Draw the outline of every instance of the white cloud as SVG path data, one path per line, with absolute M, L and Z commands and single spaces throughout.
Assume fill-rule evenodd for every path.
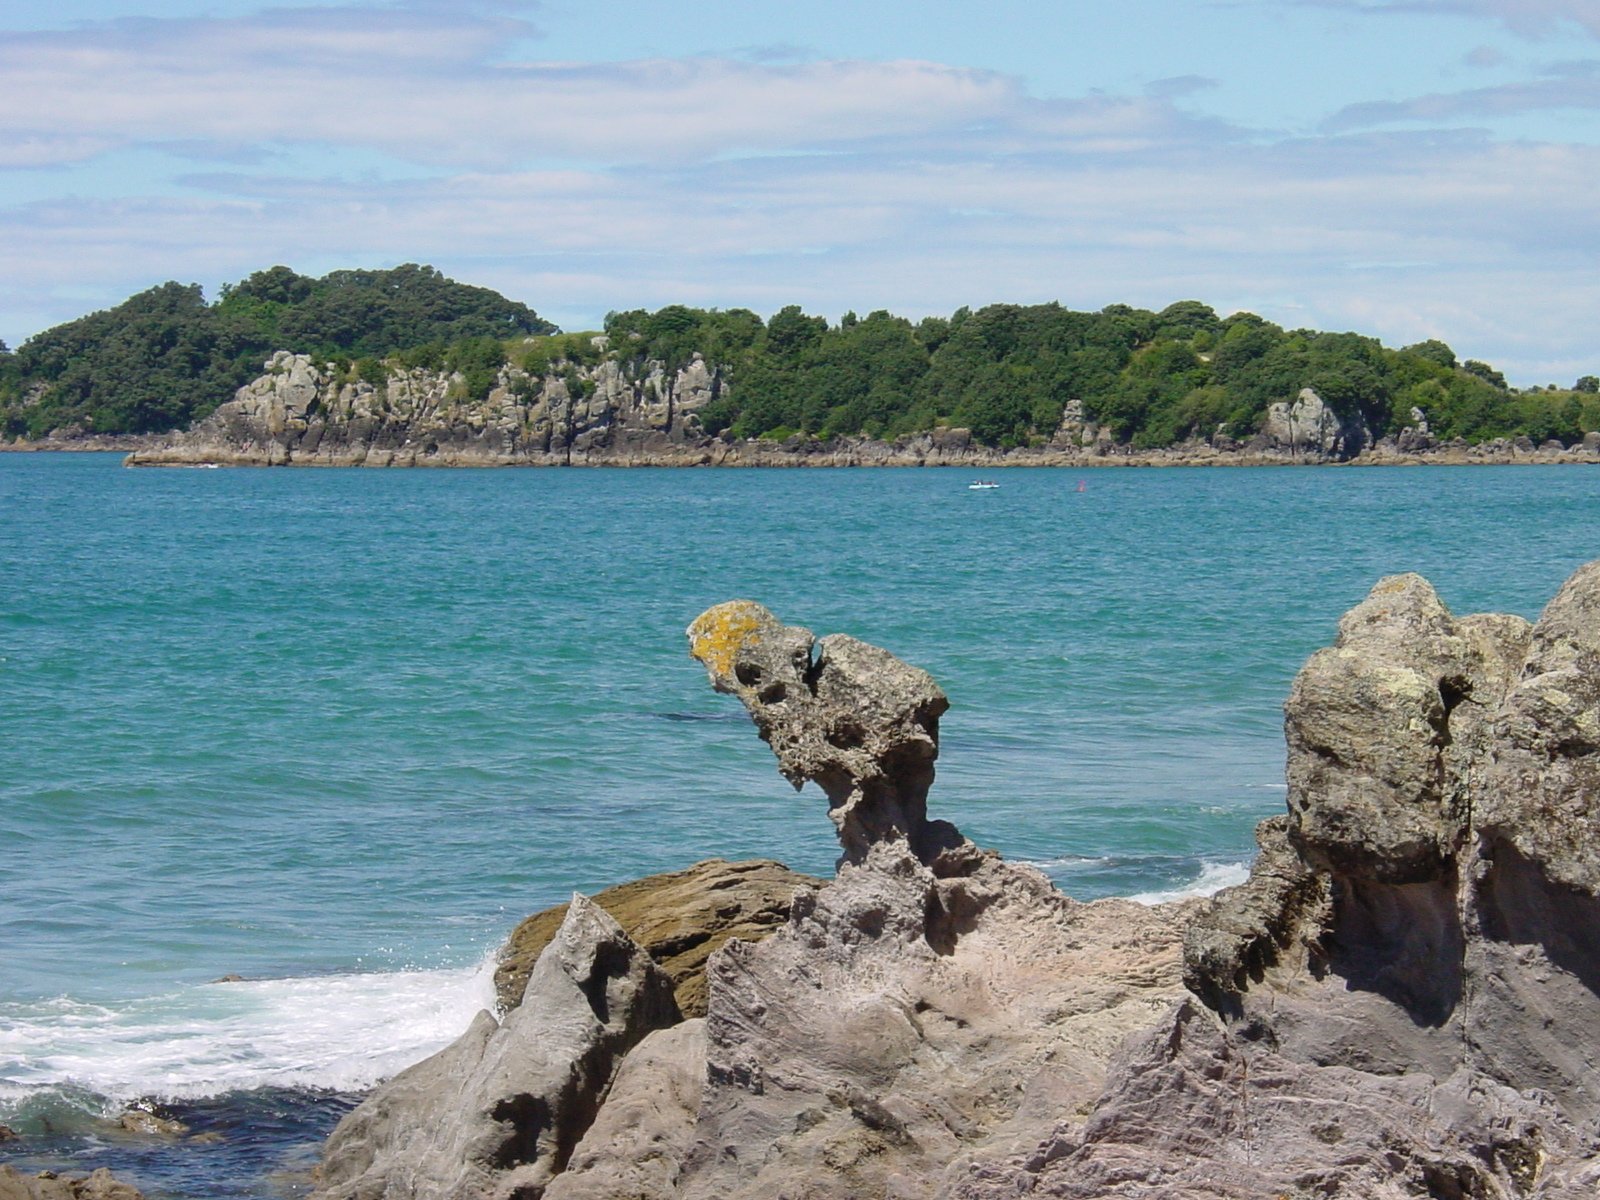
M 31 136 L 42 129 L 86 155 L 100 147 L 177 139 L 201 142 L 316 142 L 377 148 L 410 161 L 501 166 L 530 161 L 668 161 L 732 151 L 782 151 L 844 138 L 895 136 L 995 119 L 1026 105 L 1017 80 L 992 72 L 921 62 L 832 61 L 769 63 L 723 59 L 653 60 L 612 63 L 509 62 L 504 56 L 529 30 L 514 20 L 400 11 L 296 9 L 236 20 L 121 22 L 84 33 L 12 33 L 0 46 L 0 137 Z
M 1239 146 L 1220 156 L 1204 145 L 1178 153 L 1020 154 L 912 160 L 848 154 L 762 157 L 687 166 L 474 173 L 378 186 L 337 180 L 271 181 L 242 175 L 208 177 L 209 199 L 56 203 L 0 212 L 0 239 L 12 247 L 13 274 L 45 294 L 79 283 L 85 262 L 107 264 L 101 276 L 124 293 L 174 275 L 218 283 L 281 260 L 304 270 L 408 260 L 430 261 L 456 276 L 503 289 L 565 325 L 589 325 L 610 308 L 682 302 L 772 310 L 795 301 L 827 314 L 884 307 L 913 316 L 998 300 L 1062 302 L 1087 309 L 1122 301 L 1158 307 L 1185 296 L 1258 311 L 1280 323 L 1376 333 L 1393 345 L 1442 336 L 1463 354 L 1495 361 L 1517 379 L 1560 379 L 1596 370 L 1589 316 L 1600 304 L 1600 283 L 1582 265 L 1600 252 L 1588 185 L 1600 169 L 1600 149 L 1497 145 L 1485 139 L 1390 135 Z

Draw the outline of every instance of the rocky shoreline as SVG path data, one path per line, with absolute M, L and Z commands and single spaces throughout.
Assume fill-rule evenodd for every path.
M 48 452 L 93 453 L 117 452 L 125 454 L 157 450 L 167 444 L 170 435 L 152 434 L 131 434 L 127 435 L 76 435 L 29 440 L 20 438 L 9 442 L 0 440 L 0 453 L 33 453 Z
M 1382 579 L 1296 679 L 1286 706 L 1289 810 L 1257 831 L 1262 852 L 1245 884 L 1205 900 L 1146 907 L 1117 899 L 1080 904 L 926 813 L 946 698 L 931 678 L 880 649 L 837 634 L 819 639 L 745 600 L 709 609 L 688 632 L 714 687 L 742 701 L 790 782 L 820 787 L 843 852 L 834 880 L 770 879 L 789 892 L 787 919 L 755 941 L 734 937 L 689 970 L 704 972 L 704 1015 L 686 1013 L 657 957 L 682 938 L 645 932 L 652 904 L 636 903 L 627 927 L 579 895 L 545 939 L 515 1003 L 373 1093 L 328 1139 L 317 1196 L 325 1200 L 833 1198 L 1161 1197 L 1176 1200 L 1280 1200 L 1284 1197 L 1592 1197 L 1600 1186 L 1600 841 L 1594 802 L 1600 783 L 1600 562 L 1568 581 L 1535 625 L 1507 615 L 1452 616 L 1418 575 Z M 715 897 L 724 864 L 662 885 Z M 725 912 L 771 911 L 772 895 Z
M 797 877 L 776 863 L 712 863 L 620 886 L 529 918 L 502 951 L 498 1011 L 481 1013 L 458 1042 L 378 1087 L 328 1138 L 317 1183 L 317 1200 L 830 1200 L 834 1198 L 1272 1200 L 1317 1197 L 1590 1200 L 1600 1188 L 1600 561 L 1576 571 L 1534 624 L 1514 615 L 1453 616 L 1419 575 L 1382 578 L 1295 678 L 1286 706 L 1287 810 L 1258 827 L 1260 854 L 1247 881 L 1212 898 L 1159 905 L 1069 899 L 1033 868 L 1004 861 L 927 812 L 946 698 L 931 676 L 843 634 L 818 638 L 746 600 L 711 608 L 687 632 L 714 688 L 742 702 L 792 785 L 817 784 L 842 850 L 833 880 Z M 0 1193 L 45 1200 L 47 1181 L 0 1176 Z
M 1060 426 L 1046 444 L 1003 450 L 979 445 L 965 429 L 943 428 L 884 441 L 861 437 L 820 440 L 797 434 L 780 441 L 709 436 L 699 417 L 727 385 L 719 370 L 699 359 L 674 372 L 661 363 L 577 365 L 538 378 L 506 366 L 486 397 L 468 397 L 461 376 L 425 370 L 395 371 L 379 386 L 302 355 L 275 354 L 265 373 L 192 429 L 141 443 L 127 455 L 128 466 L 237 466 L 496 467 L 502 466 L 761 467 L 945 466 L 984 471 L 1008 467 L 1191 466 L 1600 463 L 1600 432 L 1570 447 L 1520 438 L 1477 444 L 1436 439 L 1419 409 L 1399 435 L 1375 439 L 1364 424 L 1343 421 L 1310 389 L 1269 408 L 1262 430 L 1244 442 L 1224 435 L 1156 450 L 1120 444 L 1069 402 Z

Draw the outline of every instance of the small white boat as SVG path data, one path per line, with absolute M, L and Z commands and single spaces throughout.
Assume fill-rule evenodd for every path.
M 996 482 L 979 480 L 968 485 L 969 490 L 989 490 L 998 489 L 1000 485 Z

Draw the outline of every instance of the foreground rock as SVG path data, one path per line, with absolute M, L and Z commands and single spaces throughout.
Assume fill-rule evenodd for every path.
M 705 964 L 711 953 L 731 939 L 759 940 L 787 921 L 794 893 L 819 887 L 823 881 L 793 871 L 772 860 L 733 862 L 715 859 L 698 863 L 685 870 L 647 877 L 602 890 L 592 900 L 617 921 L 624 931 L 661 966 L 673 982 L 677 1006 L 685 1018 L 702 1017 L 706 1011 Z M 501 952 L 495 978 L 498 1008 L 504 1013 L 520 1003 L 530 969 L 563 921 L 568 906 L 558 905 L 527 918 L 513 932 Z
M 513 1133 L 506 1116 L 533 1108 L 507 1096 L 549 1093 L 550 1070 L 511 1069 L 511 1055 L 486 1051 L 502 1038 L 562 1040 L 584 1002 L 569 989 L 542 987 L 555 945 L 541 953 L 521 1002 L 498 1029 L 487 1013 L 457 1045 L 384 1086 L 343 1124 L 328 1145 L 324 1196 L 507 1196 L 552 1198 L 931 1196 L 981 1161 L 1020 1174 L 1037 1151 L 1040 1125 L 1051 1131 L 1080 1124 L 1105 1085 L 1105 1066 L 1126 1036 L 1147 1026 L 1181 994 L 1182 907 L 1155 910 L 1120 900 L 1077 905 L 1033 869 L 1004 863 L 926 812 L 946 697 L 926 674 L 850 637 L 815 638 L 747 602 L 709 611 L 691 630 L 691 645 L 718 687 L 745 702 L 792 783 L 821 785 L 844 852 L 837 879 L 795 891 L 784 923 L 762 941 L 729 940 L 708 958 L 706 1015 L 642 1036 L 604 1083 L 582 1089 L 581 1118 L 566 1123 L 579 1137 L 541 1152 L 512 1175 L 501 1171 L 506 1145 L 532 1146 L 528 1133 Z
M 86 1176 L 62 1176 L 50 1171 L 28 1176 L 9 1165 L 0 1165 L 0 1200 L 143 1200 L 140 1192 L 132 1186 L 116 1179 L 106 1169 L 99 1169 Z
M 319 1195 L 346 1200 L 386 1197 L 420 1200 L 462 1200 L 485 1197 L 533 1198 L 562 1170 L 596 1114 L 622 1058 L 649 1033 L 679 1020 L 669 980 L 602 909 L 576 895 L 559 930 L 531 971 L 522 1003 L 499 1024 L 485 1011 L 453 1045 L 388 1082 L 342 1120 L 326 1144 Z
M 680 1196 L 931 1196 L 981 1158 L 1020 1171 L 1037 1146 L 1034 1126 L 1079 1121 L 1104 1085 L 1104 1066 L 1125 1035 L 1145 1025 L 1179 993 L 1179 914 L 1117 901 L 1078 905 L 1057 892 L 1040 873 L 975 848 L 951 825 L 926 815 L 945 697 L 926 674 L 852 638 L 787 627 L 758 605 L 740 601 L 711 610 L 690 627 L 691 648 L 718 687 L 744 702 L 792 783 L 818 782 L 845 852 L 834 884 L 798 901 L 789 925 L 760 944 L 731 943 L 711 960 L 704 1088 L 676 1191 Z
M 1289 815 L 1262 828 L 1263 856 L 1247 885 L 1223 896 L 1188 933 L 1189 982 L 1216 1012 L 1191 1002 L 1126 1053 L 1082 1140 L 1039 1173 L 1035 1194 L 1086 1198 L 1118 1193 L 1135 1182 L 1154 1196 L 1250 1198 L 1288 1195 L 1504 1197 L 1593 1197 L 1600 1188 L 1600 807 L 1600 564 L 1590 564 L 1565 585 L 1536 625 L 1506 616 L 1453 617 L 1419 576 L 1386 578 L 1341 623 L 1337 644 L 1313 657 L 1296 681 L 1287 706 Z
M 1249 1200 L 1325 1197 L 1576 1200 L 1600 1195 L 1600 562 L 1578 571 L 1539 619 L 1451 615 L 1419 576 L 1385 578 L 1297 677 L 1287 707 L 1289 811 L 1259 827 L 1260 855 L 1248 882 L 1210 901 L 1147 908 L 1122 901 L 1075 904 L 1036 872 L 981 850 L 927 811 L 945 697 L 928 675 L 848 636 L 815 638 L 749 601 L 717 606 L 690 626 L 690 646 L 717 688 L 741 700 L 793 784 L 818 783 L 844 852 L 832 883 L 796 893 L 785 923 L 761 942 L 729 940 L 706 962 L 706 1017 L 680 1022 L 650 1001 L 606 1038 L 570 946 L 613 946 L 578 959 L 630 963 L 619 1000 L 651 991 L 645 956 L 594 906 L 578 899 L 503 1026 L 486 1014 L 458 1045 L 391 1082 L 342 1125 L 328 1149 L 329 1195 L 671 1200 L 862 1197 L 991 1200 L 1021 1196 Z

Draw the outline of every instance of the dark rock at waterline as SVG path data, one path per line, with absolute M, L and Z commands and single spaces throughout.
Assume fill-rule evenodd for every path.
M 190 1127 L 176 1116 L 174 1112 L 153 1099 L 145 1098 L 133 1103 L 118 1116 L 117 1124 L 124 1131 L 143 1136 L 171 1138 L 182 1137 L 190 1132 Z
M 7 1165 L 0 1165 L 0 1200 L 143 1200 L 141 1193 L 131 1185 L 116 1179 L 105 1169 L 98 1169 L 86 1176 L 62 1175 L 48 1171 L 28 1176 Z
M 773 860 L 733 862 L 712 858 L 680 871 L 650 876 L 599 891 L 593 898 L 666 972 L 673 981 L 678 1008 L 687 1019 L 706 1014 L 705 964 L 710 955 L 730 939 L 759 940 L 787 921 L 792 899 L 798 890 L 814 890 L 823 881 L 793 871 Z M 501 952 L 495 978 L 498 1007 L 506 1012 L 520 1003 L 530 970 L 563 921 L 568 905 L 558 905 L 526 918 L 511 935 Z

